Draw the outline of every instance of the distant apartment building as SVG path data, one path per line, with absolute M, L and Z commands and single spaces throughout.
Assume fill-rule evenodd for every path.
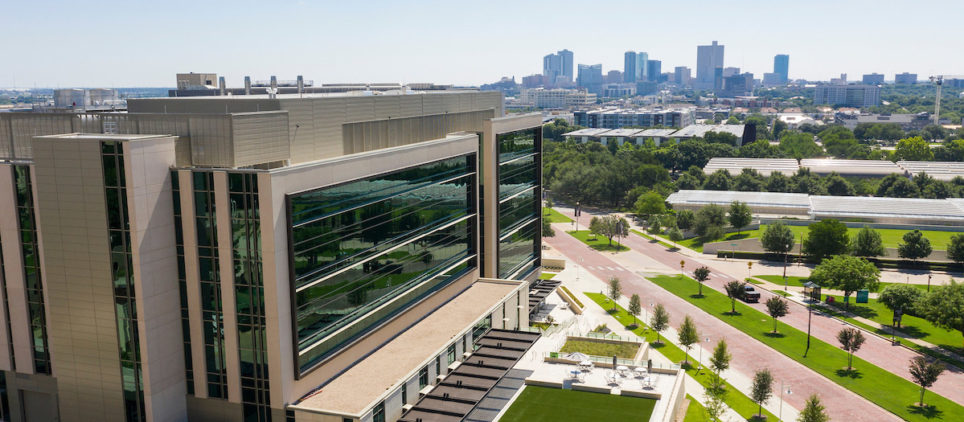
M 556 109 L 578 107 L 584 107 L 595 103 L 597 99 L 597 95 L 584 90 L 570 89 L 552 89 L 536 88 L 522 90 L 519 98 L 521 102 L 541 108 Z
M 604 76 L 604 83 L 609 84 L 618 84 L 623 82 L 623 72 L 616 70 L 611 70 Z
M 773 73 L 779 76 L 779 83 L 784 84 L 789 81 L 789 55 L 783 54 L 779 54 L 774 56 Z
M 913 73 L 903 72 L 895 75 L 895 84 L 907 84 L 911 85 L 917 83 L 917 74 Z
M 694 83 L 694 88 L 701 89 L 718 89 L 722 81 L 722 69 L 724 65 L 724 46 L 719 44 L 714 40 L 711 45 L 706 45 L 698 46 L 697 55 L 696 79 Z
M 539 335 L 528 333 L 529 286 L 541 274 L 542 117 L 538 114 L 504 117 L 501 92 L 406 90 L 380 93 L 293 94 L 128 100 L 129 113 L 0 113 L 0 396 L 4 421 L 123 422 L 234 421 L 279 422 L 432 420 L 429 405 L 419 399 L 455 367 L 482 368 L 468 359 L 477 349 L 498 354 L 504 343 L 524 352 Z M 454 419 L 479 419 L 467 413 L 485 394 L 466 401 L 461 381 L 452 394 L 460 400 L 440 399 Z M 482 377 L 466 377 L 466 384 L 495 383 L 487 369 Z M 499 363 L 486 357 L 486 369 Z
M 880 87 L 873 85 L 858 85 L 820 85 L 815 87 L 814 96 L 814 104 L 825 104 L 835 106 L 842 106 L 862 108 L 876 106 L 880 104 Z
M 613 108 L 609 109 L 573 111 L 574 124 L 590 128 L 596 128 L 619 129 L 627 126 L 644 127 L 660 126 L 665 127 L 683 127 L 694 123 L 694 117 L 692 109 L 618 109 Z
M 602 84 L 604 83 L 601 64 L 589 65 L 579 64 L 576 83 L 578 87 L 586 89 L 588 92 L 600 95 L 602 94 Z
M 522 77 L 522 84 L 523 88 L 535 88 L 544 85 L 544 79 L 543 75 L 539 74 L 535 74 L 531 75 Z
M 637 83 L 605 83 L 602 88 L 602 96 L 608 98 L 616 98 L 629 97 L 637 95 Z
M 687 67 L 683 66 L 678 66 L 674 68 L 674 76 L 673 80 L 677 85 L 682 86 L 688 86 L 691 82 L 691 69 Z
M 723 89 L 717 93 L 724 97 L 734 97 L 745 96 L 753 92 L 754 77 L 752 73 L 744 73 L 742 74 L 735 74 L 724 78 Z
M 884 82 L 884 75 L 877 73 L 872 73 L 870 74 L 864 74 L 862 77 L 862 83 L 866 85 L 882 85 Z
M 548 86 L 555 86 L 560 84 L 564 85 L 570 83 L 574 80 L 573 67 L 573 52 L 564 49 L 557 52 L 557 53 L 544 56 L 543 61 L 543 69 L 544 83 Z

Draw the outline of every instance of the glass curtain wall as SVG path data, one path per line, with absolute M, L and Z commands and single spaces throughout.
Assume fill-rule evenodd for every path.
M 287 195 L 289 223 L 291 274 L 295 290 L 293 305 L 299 368 L 303 373 L 337 348 L 406 308 L 415 301 L 447 285 L 475 266 L 475 195 L 476 189 L 475 154 L 435 162 L 381 175 L 306 192 Z
M 29 165 L 14 165 L 13 169 L 16 188 L 16 205 L 20 234 L 21 247 L 28 312 L 30 322 L 34 369 L 37 373 L 46 374 L 51 374 L 51 367 L 46 327 L 45 304 L 43 290 L 42 274 L 39 256 L 40 251 L 38 242 L 34 202 L 31 177 L 31 171 Z
M 214 398 L 227 398 L 227 376 L 225 358 L 223 309 L 222 303 L 217 236 L 217 224 L 215 210 L 214 174 L 210 172 L 195 172 L 191 175 L 193 179 L 195 218 L 202 318 L 203 336 L 206 365 L 206 377 L 208 396 Z
M 175 229 L 178 277 L 182 326 L 182 332 L 186 378 L 186 389 L 188 394 L 195 394 L 195 390 L 193 366 L 193 358 L 191 350 L 190 321 L 184 249 L 180 187 L 178 172 L 172 170 L 171 175 Z
M 533 128 L 496 135 L 498 154 L 498 224 L 499 228 L 498 257 L 498 278 L 523 278 L 540 265 L 539 260 L 541 244 L 540 206 L 541 186 L 541 128 Z

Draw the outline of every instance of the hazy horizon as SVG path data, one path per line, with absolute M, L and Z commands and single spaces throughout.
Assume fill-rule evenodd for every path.
M 10 34 L 0 75 L 0 87 L 174 87 L 176 73 L 209 72 L 226 77 L 228 86 L 239 87 L 245 74 L 262 81 L 273 75 L 285 80 L 301 75 L 317 84 L 345 82 L 428 82 L 473 86 L 513 76 L 520 82 L 523 76 L 542 72 L 542 56 L 563 49 L 573 50 L 575 64 L 602 64 L 605 72 L 622 69 L 624 51 L 646 51 L 651 59 L 661 60 L 663 73 L 677 66 L 691 67 L 695 77 L 696 47 L 716 41 L 725 46 L 725 66 L 752 72 L 757 79 L 772 69 L 774 54 L 790 54 L 790 79 L 827 80 L 844 72 L 852 82 L 866 73 L 883 73 L 888 81 L 901 72 L 917 73 L 919 81 L 935 74 L 964 74 L 964 58 L 940 40 L 956 40 L 954 23 L 941 24 L 941 16 L 964 17 L 964 3 L 943 0 L 912 3 L 889 1 L 812 2 L 787 4 L 762 1 L 700 2 L 619 1 L 591 3 L 570 1 L 514 3 L 505 1 L 473 2 L 430 1 L 408 4 L 395 2 L 235 1 L 189 2 L 178 0 L 158 5 L 139 2 L 100 1 L 86 2 L 31 2 L 16 0 L 6 3 L 4 21 Z

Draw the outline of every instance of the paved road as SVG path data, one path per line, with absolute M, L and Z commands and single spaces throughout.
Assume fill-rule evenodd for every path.
M 664 305 L 672 317 L 672 325 L 677 326 L 684 315 L 692 315 L 700 332 L 705 336 L 709 336 L 712 344 L 720 338 L 726 338 L 734 358 L 732 364 L 733 369 L 744 374 L 752 374 L 758 369 L 769 368 L 778 382 L 782 381 L 793 386 L 794 393 L 783 398 L 797 409 L 802 408 L 805 400 L 811 393 L 819 393 L 833 419 L 852 421 L 878 421 L 901 420 L 894 415 L 784 355 L 762 344 L 751 337 L 701 310 L 689 303 L 657 286 L 603 254 L 595 251 L 573 238 L 557 231 L 557 236 L 544 241 L 563 254 L 578 261 L 595 276 L 604 280 L 616 275 L 622 280 L 626 296 L 636 293 L 641 295 L 645 302 L 653 301 Z M 625 242 L 634 242 L 630 246 L 650 257 L 660 261 L 671 260 L 678 266 L 679 256 L 662 248 L 636 244 L 632 237 Z M 640 243 L 647 244 L 644 239 L 634 237 Z

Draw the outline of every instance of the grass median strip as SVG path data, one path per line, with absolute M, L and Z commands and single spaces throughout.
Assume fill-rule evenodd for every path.
M 567 233 L 585 244 L 598 251 L 612 251 L 619 252 L 630 250 L 627 246 L 619 244 L 615 239 L 611 241 L 604 236 L 591 234 L 589 230 L 580 230 L 578 231 L 567 231 Z
M 916 384 L 854 356 L 854 371 L 846 371 L 847 353 L 831 344 L 812 337 L 809 353 L 804 356 L 807 339 L 806 333 L 783 323 L 778 323 L 778 334 L 771 333 L 773 324 L 769 316 L 740 302 L 736 304 L 737 314 L 730 314 L 730 301 L 727 296 L 712 289 L 703 289 L 704 297 L 694 295 L 696 282 L 688 277 L 674 276 L 656 276 L 649 280 L 701 309 L 820 374 L 906 420 L 923 421 L 938 418 L 945 420 L 964 420 L 964 407 L 932 392 L 924 399 L 931 407 L 922 409 L 912 405 L 918 398 L 919 388 Z
M 691 396 L 687 395 L 686 397 L 689 401 L 683 422 L 706 422 L 708 419 L 705 409 L 700 403 Z
M 628 329 L 631 324 L 638 324 L 638 327 L 632 330 L 633 333 L 649 342 L 652 348 L 674 362 L 681 362 L 687 359 L 687 355 L 683 350 L 663 338 L 660 344 L 655 343 L 657 334 L 652 330 L 641 320 L 632 316 L 623 307 L 616 305 L 617 312 L 609 314 Z M 727 382 L 726 386 L 727 392 L 725 403 L 732 409 L 745 418 L 752 419 L 759 407 L 747 396 Z M 683 367 L 688 374 L 705 387 L 709 385 L 711 374 L 709 370 L 704 370 L 697 372 L 697 368 L 687 365 Z M 601 307 L 607 310 L 612 308 L 612 304 L 603 294 L 586 292 L 584 294 Z M 775 415 L 764 409 L 764 413 L 769 421 L 779 420 Z M 697 361 L 689 356 L 691 362 Z
M 631 229 L 631 232 L 636 234 L 646 239 L 651 240 L 655 240 L 661 245 L 669 249 L 679 250 L 679 247 L 678 247 L 660 239 L 660 238 L 649 235 L 635 229 Z
M 543 217 L 551 223 L 568 223 L 573 221 L 572 219 L 551 208 L 547 208 L 543 207 Z

